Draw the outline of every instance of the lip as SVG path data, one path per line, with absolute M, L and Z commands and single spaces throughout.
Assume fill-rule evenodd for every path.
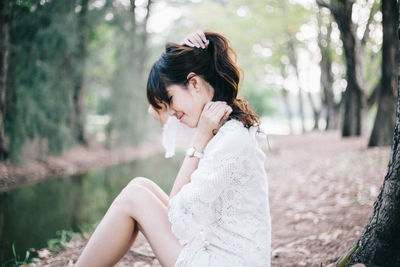
M 177 117 L 178 120 L 181 121 L 184 115 L 183 113 L 181 116 Z

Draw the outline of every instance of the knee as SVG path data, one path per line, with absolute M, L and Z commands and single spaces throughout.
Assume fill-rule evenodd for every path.
M 140 185 L 144 187 L 149 188 L 151 187 L 153 183 L 154 182 L 149 179 L 144 177 L 137 177 L 133 178 L 129 183 L 128 186 L 132 184 Z
M 141 202 L 145 201 L 148 196 L 149 192 L 144 186 L 138 183 L 134 182 L 135 178 L 125 186 L 119 194 L 114 201 L 112 205 L 123 209 L 132 210 L 132 208 L 138 206 Z

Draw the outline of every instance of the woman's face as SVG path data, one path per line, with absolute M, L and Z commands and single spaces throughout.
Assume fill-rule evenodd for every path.
M 205 104 L 212 100 L 213 91 L 207 83 L 203 79 L 198 76 L 194 76 L 196 77 L 191 78 L 186 89 L 179 85 L 171 85 L 166 88 L 170 99 L 169 111 L 169 115 L 174 116 L 183 123 L 192 128 L 196 127 Z
M 163 124 L 165 124 L 167 121 L 169 116 L 168 114 L 167 105 L 160 103 L 159 102 L 159 106 L 162 108 L 157 110 L 151 105 L 149 105 L 148 112 L 154 119 L 159 121 Z

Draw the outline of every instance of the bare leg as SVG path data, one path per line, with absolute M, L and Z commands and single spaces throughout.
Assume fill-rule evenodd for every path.
M 132 180 L 130 183 L 136 183 L 145 187 L 154 193 L 161 201 L 165 206 L 168 206 L 169 197 L 156 183 L 149 179 L 144 177 L 137 177 L 133 179 Z
M 106 214 L 93 234 L 77 262 L 75 266 L 111 266 L 118 262 L 129 249 L 136 238 L 135 230 L 135 222 L 140 225 L 139 229 L 143 232 L 157 258 L 163 266 L 173 266 L 182 248 L 178 241 L 171 231 L 171 226 L 167 215 L 168 209 L 162 201 L 151 191 L 147 188 L 134 182 L 130 182 L 122 191 L 112 204 Z
M 162 203 L 167 207 L 168 207 L 169 196 L 159 187 L 156 183 L 149 179 L 144 177 L 137 177 L 133 179 L 132 179 L 129 184 L 135 183 L 144 187 L 145 187 L 151 191 L 158 198 L 159 198 Z M 140 225 L 136 223 L 133 235 L 133 244 L 136 239 L 138 234 Z

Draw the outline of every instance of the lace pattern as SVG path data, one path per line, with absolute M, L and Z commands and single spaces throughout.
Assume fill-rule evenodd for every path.
M 176 266 L 270 266 L 270 220 L 266 176 L 264 168 L 264 155 L 257 145 L 261 141 L 254 127 L 249 130 L 243 127 L 242 123 L 232 119 L 224 125 L 209 143 L 204 152 L 204 158 L 200 160 L 198 168 L 191 176 L 191 182 L 183 186 L 180 192 L 170 199 L 168 216 L 172 226 L 171 230 L 184 247 L 176 262 Z

